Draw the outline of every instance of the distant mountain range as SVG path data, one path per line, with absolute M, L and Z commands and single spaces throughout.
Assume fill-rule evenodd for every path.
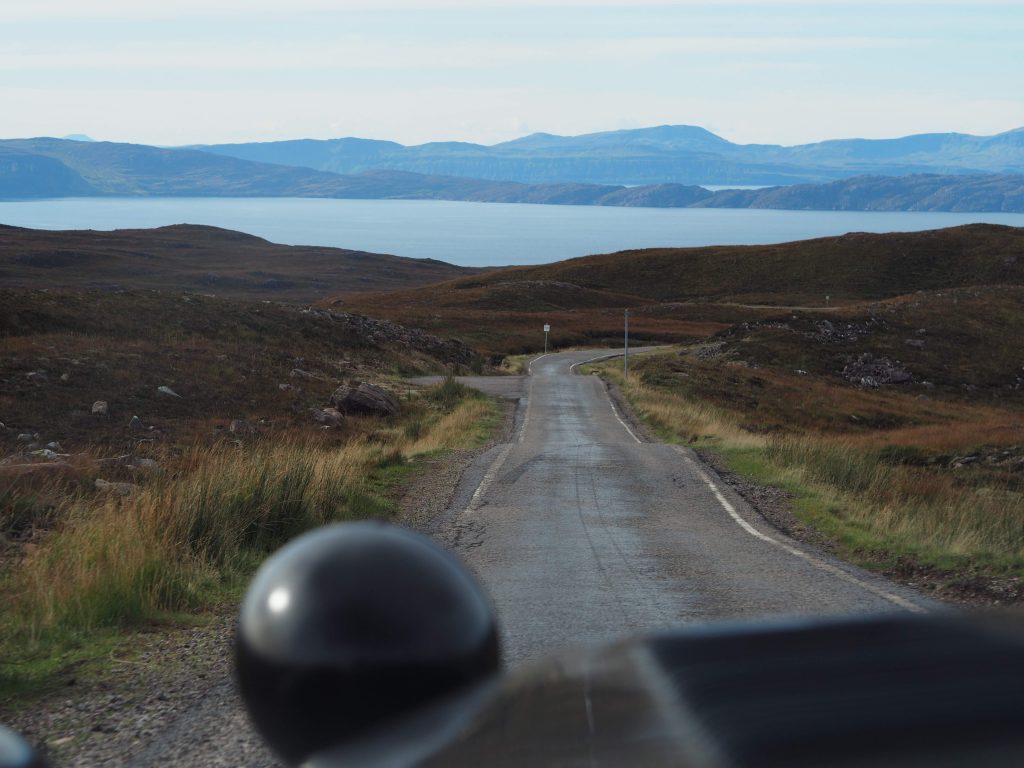
M 884 140 L 844 139 L 794 146 L 735 144 L 700 127 L 679 125 L 568 136 L 539 133 L 491 146 L 459 142 L 436 142 L 411 147 L 388 141 L 351 138 L 212 145 L 196 148 L 234 158 L 349 174 L 381 169 L 537 184 L 569 182 L 626 185 L 677 183 L 687 185 L 781 185 L 824 182 L 861 175 L 1024 173 L 1024 128 L 985 138 L 958 133 L 924 134 Z
M 972 173 L 857 176 L 829 182 L 768 188 L 712 191 L 702 187 L 671 182 L 633 186 L 568 182 L 537 184 L 383 169 L 347 174 L 248 160 L 188 148 L 159 148 L 142 145 L 40 138 L 0 141 L 0 200 L 84 196 L 306 197 L 372 199 L 429 199 L 488 202 L 645 207 L 691 207 L 901 211 L 1024 212 L 1024 174 Z

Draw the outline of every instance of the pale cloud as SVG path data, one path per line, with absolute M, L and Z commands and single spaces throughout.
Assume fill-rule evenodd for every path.
M 290 0 L 286 3 L 275 0 L 116 0 L 31 0 L 31 2 L 8 3 L 0 15 L 3 21 L 104 18 L 130 20 L 233 15 L 283 15 L 313 12 L 432 10 L 486 11 L 495 9 L 678 8 L 744 7 L 762 10 L 791 7 L 829 8 L 883 6 L 891 8 L 908 7 L 944 7 L 965 6 L 964 0 L 640 0 L 633 2 L 626 0 Z M 973 7 L 1019 7 L 1020 0 L 978 0 Z
M 600 62 L 618 59 L 634 64 L 639 60 L 670 56 L 695 56 L 740 54 L 793 55 L 832 50 L 899 49 L 929 44 L 928 40 L 876 37 L 648 37 L 617 39 L 586 39 L 534 42 L 465 41 L 461 42 L 396 42 L 370 41 L 359 38 L 340 38 L 327 43 L 273 42 L 218 42 L 172 41 L 102 45 L 75 44 L 62 46 L 59 51 L 40 51 L 29 45 L 11 46 L 0 52 L 0 69 L 9 71 L 118 70 L 129 66 L 132 70 L 221 71 L 279 71 L 346 70 L 477 69 L 481 67 Z
M 696 123 L 740 142 L 796 143 L 850 135 L 887 136 L 923 131 L 958 130 L 986 134 L 1024 125 L 1024 102 L 1016 75 L 1024 48 L 1024 0 L 787 0 L 420 0 L 34 0 L 5 3 L 0 19 L 0 136 L 87 133 L 100 138 L 167 144 L 354 135 L 415 142 L 456 139 L 493 143 L 533 130 L 573 133 L 670 123 Z
M 6 106 L 6 136 L 59 135 L 75 129 L 102 139 L 167 144 L 204 143 L 220 139 L 237 141 L 350 136 L 393 139 L 410 145 L 440 139 L 492 143 L 522 136 L 524 124 L 561 135 L 667 123 L 700 124 L 731 140 L 741 143 L 765 142 L 770 137 L 783 137 L 782 143 L 801 143 L 842 136 L 882 137 L 953 128 L 983 134 L 1024 124 L 1024 105 L 1015 100 L 951 99 L 940 92 L 908 92 L 886 95 L 851 95 L 838 100 L 828 91 L 754 94 L 742 100 L 711 96 L 679 98 L 632 91 L 609 91 L 596 101 L 585 94 L 534 88 L 459 88 L 439 87 L 385 92 L 340 88 L 329 92 L 293 90 L 163 91 L 136 89 L 117 91 L 0 89 L 0 101 Z M 948 124 L 952 113 L 963 117 L 956 126 Z M 112 131 L 110 113 L 118 114 L 120 119 Z M 231 125 L 232 137 L 224 138 L 225 125 Z M 52 130 L 38 130 L 40 123 L 54 126 Z M 67 123 L 67 114 L 75 115 L 74 125 Z

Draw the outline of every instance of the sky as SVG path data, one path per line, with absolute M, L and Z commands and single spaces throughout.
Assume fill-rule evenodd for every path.
M 796 144 L 835 138 L 875 138 L 952 131 L 989 135 L 1024 126 L 1024 0 L 789 0 L 574 1 L 570 0 L 201 0 L 13 0 L 0 9 L 0 138 L 84 133 L 101 140 L 167 145 L 357 136 L 414 143 L 455 140 L 492 144 L 538 131 L 571 134 L 668 124 L 696 124 L 738 143 Z

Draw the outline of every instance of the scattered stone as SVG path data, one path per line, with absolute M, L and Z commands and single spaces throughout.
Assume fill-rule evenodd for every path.
M 52 450 L 47 448 L 45 449 L 35 450 L 28 453 L 29 457 L 43 459 L 49 461 L 57 460 L 67 458 L 67 454 L 59 454 Z
M 905 339 L 905 345 L 918 349 L 923 349 L 925 346 L 925 341 L 921 339 Z
M 52 451 L 61 452 L 63 450 L 59 442 L 55 441 L 51 441 L 53 442 L 48 443 L 46 447 Z
M 337 408 L 341 413 L 348 415 L 361 415 L 392 416 L 400 413 L 401 408 L 397 400 L 382 388 L 376 385 L 365 383 L 359 383 L 355 385 L 344 385 L 338 388 L 331 397 L 331 404 Z
M 182 399 L 182 397 L 171 389 L 170 387 L 164 385 L 157 387 L 157 393 L 165 397 L 173 398 L 178 399 Z
M 137 415 L 133 415 L 128 425 L 129 430 L 134 431 L 141 431 L 145 428 L 141 420 Z
M 231 420 L 229 431 L 236 436 L 243 437 L 251 436 L 257 433 L 257 429 L 252 424 L 245 420 L 239 419 Z
M 26 379 L 34 383 L 39 384 L 47 382 L 48 378 L 45 371 L 40 370 L 38 371 L 31 371 L 26 374 Z
M 6 430 L 6 426 L 4 422 L 0 422 L 0 431 L 4 431 Z
M 293 390 L 295 388 L 291 385 L 286 383 L 279 383 L 277 388 L 283 392 L 285 392 Z
M 111 482 L 97 478 L 94 482 L 95 488 L 100 491 L 104 491 L 116 494 L 122 496 L 128 496 L 140 490 L 140 486 L 132 483 L 124 482 Z
M 16 441 L 20 443 L 27 443 L 33 441 L 33 435 L 29 433 L 21 433 L 17 435 Z
M 91 413 L 94 415 L 99 415 L 104 416 L 108 414 L 109 406 L 107 401 L 99 400 L 94 402 L 91 409 Z
M 149 458 L 139 457 L 133 457 L 128 460 L 127 465 L 130 469 L 148 472 L 159 472 L 161 468 L 157 461 Z
M 337 427 L 341 425 L 344 419 L 343 414 L 333 407 L 329 407 L 322 409 L 312 408 L 310 411 L 312 416 L 315 421 L 325 427 Z
M 864 353 L 845 366 L 841 374 L 849 382 L 863 387 L 874 388 L 886 385 L 907 383 L 913 378 L 910 373 L 903 369 L 899 361 L 893 361 L 885 357 L 876 357 L 870 353 Z
M 60 381 L 64 382 L 68 382 L 70 378 L 69 374 L 66 372 L 60 376 Z

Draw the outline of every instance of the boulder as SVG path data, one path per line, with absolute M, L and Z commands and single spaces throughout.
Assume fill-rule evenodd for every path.
M 397 400 L 384 389 L 376 385 L 365 383 L 359 383 L 354 385 L 344 385 L 338 388 L 331 397 L 331 404 L 340 412 L 347 415 L 363 415 L 390 416 L 400 414 L 401 408 Z
M 333 407 L 329 407 L 322 409 L 311 408 L 311 415 L 315 421 L 325 427 L 335 427 L 340 426 L 344 418 L 343 414 Z
M 91 413 L 94 415 L 104 416 L 108 414 L 109 408 L 107 401 L 98 400 L 94 402 L 91 409 Z

